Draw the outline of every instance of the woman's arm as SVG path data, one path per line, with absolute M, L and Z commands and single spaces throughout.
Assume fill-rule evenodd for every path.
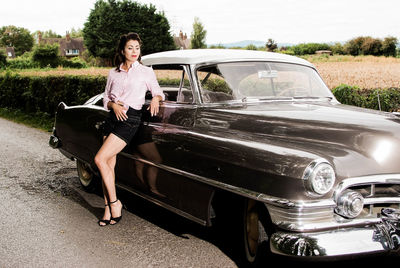
M 124 106 L 124 103 L 120 101 L 119 101 L 116 103 L 112 102 L 114 101 L 109 101 L 107 104 L 107 108 L 109 109 L 113 109 L 114 112 L 118 120 L 123 121 L 127 119 L 128 118 L 124 111 L 127 110 Z
M 159 95 L 157 95 L 153 97 L 151 101 L 150 106 L 149 105 L 148 110 L 150 110 L 151 116 L 157 115 L 159 111 L 159 102 L 163 100 L 163 97 Z

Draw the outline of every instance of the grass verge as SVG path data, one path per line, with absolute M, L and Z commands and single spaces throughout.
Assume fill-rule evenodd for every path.
M 54 118 L 47 114 L 42 112 L 39 112 L 28 114 L 19 110 L 12 109 L 0 107 L 0 117 L 19 123 L 35 128 L 40 129 L 44 131 L 51 132 L 53 127 L 54 122 Z

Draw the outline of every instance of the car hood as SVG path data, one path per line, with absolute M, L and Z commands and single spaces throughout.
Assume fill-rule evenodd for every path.
M 223 128 L 225 137 L 236 137 L 242 140 L 248 140 L 258 143 L 273 145 L 299 152 L 304 152 L 304 157 L 297 155 L 309 161 L 313 158 L 324 158 L 331 162 L 336 170 L 339 177 L 349 177 L 387 173 L 400 173 L 400 122 L 400 118 L 392 114 L 335 103 L 323 102 L 264 102 L 266 103 L 249 104 L 226 108 L 216 108 L 201 112 L 199 117 L 202 125 L 205 121 L 210 131 Z M 294 154 L 289 152 L 289 156 Z

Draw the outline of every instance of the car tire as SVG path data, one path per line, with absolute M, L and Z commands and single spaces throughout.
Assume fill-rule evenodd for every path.
M 268 212 L 263 204 L 254 200 L 236 196 L 230 197 L 228 203 L 220 204 L 215 204 L 214 210 L 216 214 L 215 225 L 218 234 L 222 235 L 223 243 L 233 247 L 228 250 L 228 255 L 232 255 L 233 259 L 242 267 L 256 267 L 262 265 L 271 255 L 269 244 L 269 240 L 271 228 Z M 225 195 L 224 200 L 228 200 Z
M 243 203 L 241 215 L 241 223 L 238 227 L 242 228 L 242 237 L 241 241 L 242 255 L 245 262 L 248 266 L 257 266 L 270 254 L 269 243 L 269 236 L 266 229 L 267 226 L 265 218 L 267 212 L 261 206 L 261 204 L 251 199 L 244 199 Z
M 100 179 L 95 175 L 90 167 L 90 165 L 79 160 L 76 161 L 79 180 L 81 185 L 86 192 L 95 192 L 98 188 Z

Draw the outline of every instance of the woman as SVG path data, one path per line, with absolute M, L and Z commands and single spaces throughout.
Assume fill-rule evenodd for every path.
M 119 222 L 122 217 L 122 211 L 123 205 L 117 198 L 115 184 L 115 175 L 114 170 L 116 162 L 116 156 L 132 139 L 140 123 L 142 106 L 145 101 L 145 95 L 148 89 L 151 91 L 153 97 L 148 109 L 152 116 L 157 114 L 159 110 L 159 102 L 165 98 L 152 69 L 141 64 L 141 41 L 139 35 L 135 33 L 129 33 L 120 37 L 115 59 L 115 68 L 110 70 L 108 77 L 104 95 L 104 108 L 110 111 L 109 116 L 106 121 L 104 127 L 104 142 L 95 157 L 95 162 L 101 174 L 105 204 L 105 209 L 103 217 L 98 222 L 99 226 L 113 225 Z

